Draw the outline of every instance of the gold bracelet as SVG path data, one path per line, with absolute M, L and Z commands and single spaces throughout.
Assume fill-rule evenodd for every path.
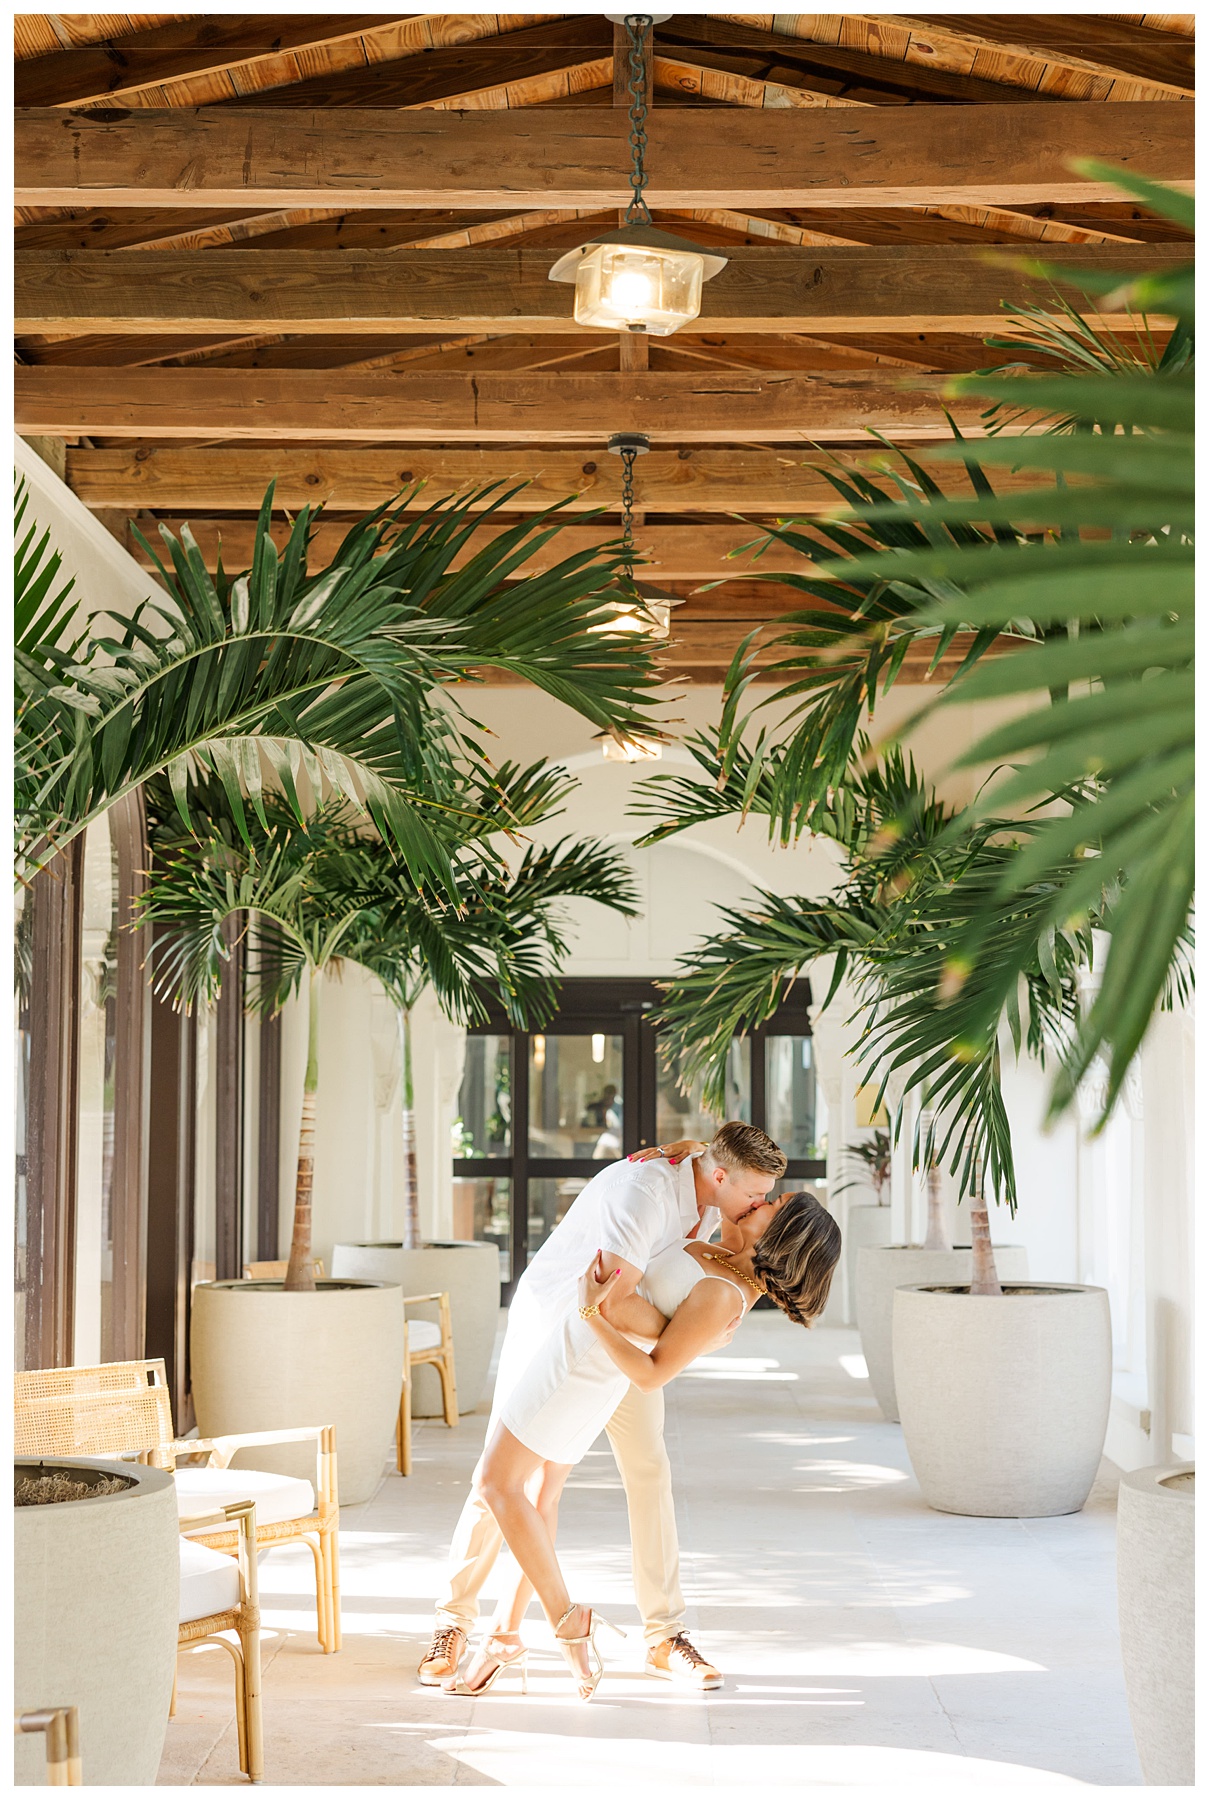
M 600 1305 L 598 1304 L 589 1307 L 579 1307 L 579 1313 L 580 1319 L 589 1320 L 600 1314 Z

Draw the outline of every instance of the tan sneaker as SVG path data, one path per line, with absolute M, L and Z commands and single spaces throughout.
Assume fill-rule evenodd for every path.
M 649 1650 L 644 1666 L 647 1673 L 673 1682 L 682 1687 L 700 1692 L 722 1688 L 724 1678 L 721 1672 L 702 1657 L 684 1632 L 680 1632 Z
M 427 1654 L 418 1667 L 418 1679 L 422 1686 L 438 1687 L 450 1677 L 455 1677 L 462 1658 L 466 1651 L 468 1641 L 466 1632 L 458 1627 L 440 1626 L 435 1629 Z

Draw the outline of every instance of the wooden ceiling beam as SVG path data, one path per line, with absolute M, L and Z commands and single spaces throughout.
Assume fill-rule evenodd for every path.
M 846 442 L 869 428 L 919 439 L 951 437 L 946 410 L 969 436 L 981 436 L 984 401 L 970 397 L 944 398 L 947 379 L 921 376 L 895 381 L 877 372 L 518 374 L 416 372 L 378 367 L 374 372 L 183 369 L 91 370 L 85 379 L 77 369 L 33 367 L 14 371 L 17 430 L 24 434 L 149 439 L 197 439 L 423 444 L 486 443 L 604 443 L 616 431 L 637 431 L 663 443 Z
M 308 110 L 238 108 L 134 112 L 121 117 L 40 109 L 17 115 L 15 160 L 16 204 L 347 208 L 431 206 L 506 211 L 536 207 L 613 207 L 628 203 L 628 122 L 621 110 L 559 108 L 458 114 L 456 127 L 427 109 L 396 112 L 348 109 L 334 119 Z M 753 210 L 791 206 L 1002 205 L 1118 198 L 1109 185 L 1080 178 L 1071 166 L 1080 157 L 1098 157 L 1185 186 L 1193 181 L 1192 109 L 1181 101 L 1124 106 L 823 108 L 808 112 L 770 109 L 653 109 L 648 122 L 649 203 L 654 207 L 715 206 Z
M 275 332 L 341 334 L 430 331 L 452 336 L 476 332 L 579 334 L 568 288 L 549 281 L 549 253 L 501 250 L 366 252 L 303 252 L 233 249 L 218 255 L 205 251 L 18 253 L 14 307 L 17 334 L 220 333 L 242 336 Z M 724 270 L 704 287 L 701 330 L 714 323 L 730 331 L 769 333 L 790 330 L 831 334 L 889 330 L 981 332 L 1003 329 L 1003 301 L 1044 303 L 1050 287 L 1006 259 L 994 262 L 976 248 L 936 246 L 735 249 Z M 1063 254 L 1064 265 L 1130 275 L 1186 262 L 1184 245 L 1071 246 Z
M 1159 34 L 1098 14 L 1023 13 L 1015 14 L 962 15 L 958 14 L 909 16 L 906 22 L 930 32 L 940 30 L 956 42 L 978 46 L 978 51 L 995 56 L 1005 53 L 1048 65 L 1048 70 L 1109 79 L 1127 86 L 1119 98 L 1158 98 L 1194 95 L 1194 53 L 1191 45 L 1172 43 Z
M 636 549 L 655 580 L 681 583 L 727 579 L 727 588 L 753 585 L 728 578 L 743 576 L 750 568 L 750 555 L 735 554 L 761 540 L 761 534 L 749 525 L 721 523 L 684 526 L 646 526 L 636 533 Z M 187 520 L 208 569 L 216 568 L 220 544 L 227 570 L 241 570 L 251 563 L 255 529 L 251 519 L 191 519 Z M 518 577 L 541 573 L 561 560 L 587 550 L 597 551 L 618 540 L 619 525 L 568 526 L 517 569 Z M 315 530 L 308 561 L 312 570 L 321 570 L 331 562 L 349 528 L 344 523 L 321 521 Z M 759 558 L 758 568 L 765 573 L 808 567 L 803 559 L 776 543 Z M 505 528 L 483 527 L 453 561 L 458 568 Z M 159 549 L 157 522 L 148 517 L 137 521 L 146 538 Z M 168 516 L 161 521 L 178 537 L 186 516 Z M 776 587 L 760 587 L 767 596 L 766 615 L 775 610 Z M 289 532 L 284 523 L 274 524 L 274 538 L 282 548 Z M 131 552 L 144 567 L 152 566 L 146 554 L 131 540 Z
M 287 509 L 323 502 L 339 510 L 368 511 L 422 482 L 412 504 L 418 511 L 451 494 L 494 483 L 523 484 L 507 503 L 512 512 L 530 513 L 564 501 L 571 512 L 621 508 L 621 468 L 617 457 L 566 450 L 287 449 L 272 448 L 69 450 L 67 460 L 68 483 L 89 508 L 257 512 L 270 482 L 276 482 L 276 506 Z M 716 448 L 699 450 L 656 449 L 640 460 L 635 477 L 636 503 L 651 513 L 788 515 L 826 510 L 837 502 L 834 488 L 797 456 L 775 450 Z M 947 492 L 969 493 L 963 472 L 922 454 L 918 458 Z M 1034 474 L 1005 472 L 996 477 L 997 491 L 1018 491 L 1036 486 Z M 884 451 L 847 453 L 845 465 L 877 469 L 892 461 Z

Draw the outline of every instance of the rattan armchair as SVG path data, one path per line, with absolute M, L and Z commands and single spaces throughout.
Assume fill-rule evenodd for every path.
M 15 1712 L 15 1733 L 44 1733 L 46 1742 L 46 1785 L 83 1785 L 78 1730 L 78 1711 L 74 1705 L 47 1708 L 19 1710 Z
M 182 1577 L 181 1620 L 178 1627 L 178 1648 L 219 1645 L 233 1658 L 235 1679 L 235 1705 L 240 1769 L 255 1784 L 263 1778 L 263 1737 L 261 1697 L 260 1619 L 257 1565 L 257 1531 L 254 1502 L 241 1499 L 211 1511 L 181 1514 L 181 1523 L 191 1534 L 182 1538 Z M 231 1559 L 203 1546 L 194 1534 L 213 1527 L 223 1536 L 235 1532 L 237 1588 L 224 1578 Z M 171 1714 L 176 1712 L 176 1692 L 174 1684 Z M 222 1634 L 236 1632 L 237 1643 Z
M 399 1474 L 410 1475 L 412 1463 L 411 1446 L 412 1431 L 411 1410 L 413 1368 L 424 1363 L 435 1365 L 440 1379 L 445 1423 L 452 1429 L 459 1422 L 449 1292 L 404 1297 L 403 1306 L 438 1303 L 440 1323 L 428 1320 L 405 1320 L 403 1377 L 396 1431 L 396 1460 Z
M 256 1535 L 259 1548 L 296 1539 L 308 1543 L 315 1563 L 318 1639 L 326 1654 L 341 1648 L 338 1536 L 339 1514 L 335 1427 L 319 1426 L 201 1439 L 174 1438 L 170 1397 L 162 1358 L 86 1367 L 19 1372 L 16 1376 L 15 1450 L 19 1456 L 131 1456 L 176 1473 L 181 1505 L 210 1512 L 229 1501 L 252 1498 L 259 1504 Z M 232 1459 L 240 1450 L 311 1441 L 316 1447 L 315 1485 L 255 1470 L 229 1469 Z M 200 1530 L 190 1526 L 188 1534 L 210 1548 L 238 1556 L 238 1529 Z M 205 1456 L 205 1467 L 177 1467 L 178 1459 Z

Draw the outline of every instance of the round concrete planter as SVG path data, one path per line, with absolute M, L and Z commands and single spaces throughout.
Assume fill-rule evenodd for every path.
M 412 1250 L 392 1243 L 336 1244 L 332 1252 L 332 1275 L 397 1283 L 405 1294 L 449 1292 L 459 1412 L 473 1412 L 483 1395 L 497 1329 L 500 1300 L 499 1254 L 494 1244 L 468 1241 L 431 1243 Z M 415 1370 L 412 1412 L 415 1417 L 435 1417 L 443 1413 L 439 1380 L 435 1369 L 421 1365 Z M 436 1305 L 412 1308 L 410 1317 L 438 1319 Z
M 127 1477 L 132 1485 L 121 1493 L 14 1509 L 15 1702 L 19 1710 L 74 1704 L 78 1709 L 83 1784 L 120 1787 L 155 1784 L 167 1728 L 176 1657 L 179 1598 L 179 1521 L 172 1475 L 135 1464 L 56 1458 L 40 1466 Z M 22 1736 L 16 1743 L 16 1784 L 46 1785 L 44 1739 Z M 37 1472 L 38 1461 L 22 1457 L 16 1467 Z
M 850 1324 L 857 1322 L 857 1275 L 860 1253 L 866 1247 L 888 1245 L 892 1239 L 890 1206 L 856 1205 L 849 1207 L 843 1229 L 843 1263 L 845 1323 Z
M 352 1505 L 371 1498 L 384 1472 L 400 1398 L 403 1351 L 403 1315 L 399 1288 L 390 1285 L 330 1279 L 318 1281 L 315 1292 L 286 1293 L 280 1280 L 201 1283 L 193 1292 L 191 1338 L 192 1392 L 201 1436 L 285 1429 L 292 1426 L 335 1425 L 340 1501 Z M 235 1464 L 315 1480 L 315 1447 L 307 1444 L 239 1453 Z
M 969 1284 L 972 1252 L 967 1248 L 933 1252 L 914 1246 L 864 1246 L 858 1251 L 856 1279 L 856 1321 L 874 1395 L 886 1419 L 895 1421 L 899 1418 L 892 1353 L 893 1292 L 899 1286 L 923 1284 Z M 1027 1253 L 1022 1246 L 995 1246 L 996 1263 L 1002 1280 L 1022 1281 L 1028 1276 Z
M 1120 1635 L 1129 1709 L 1144 1779 L 1148 1785 L 1189 1786 L 1194 1784 L 1194 1535 L 1193 1465 L 1142 1468 L 1123 1477 L 1118 1494 L 1117 1556 Z
M 1096 1287 L 1031 1284 L 1006 1287 L 1002 1297 L 974 1296 L 956 1287 L 898 1287 L 893 1302 L 893 1359 L 898 1403 L 906 1446 L 926 1502 L 938 1510 L 975 1516 L 1028 1517 L 1064 1514 L 1081 1509 L 1095 1477 L 1106 1432 L 1111 1382 L 1111 1341 L 1107 1292 Z

